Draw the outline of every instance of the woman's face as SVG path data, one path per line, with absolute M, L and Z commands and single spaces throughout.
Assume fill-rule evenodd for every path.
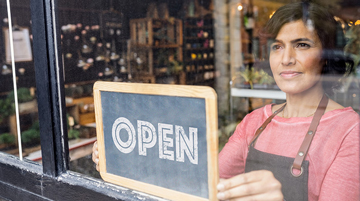
M 320 79 L 320 75 L 322 70 L 323 62 L 321 58 L 322 50 L 321 42 L 315 32 L 308 29 L 304 24 L 302 20 L 286 23 L 280 30 L 274 42 L 271 46 L 270 55 L 270 65 L 276 82 L 280 89 L 286 93 L 291 94 L 295 94 L 304 92 L 316 86 L 321 86 Z

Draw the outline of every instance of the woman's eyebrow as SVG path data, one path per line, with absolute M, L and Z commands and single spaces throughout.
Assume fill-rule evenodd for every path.
M 309 42 L 313 44 L 314 44 L 316 43 L 312 40 L 308 38 L 297 38 L 299 39 L 295 39 L 291 41 L 291 43 L 304 42 L 304 41 Z M 273 43 L 283 43 L 283 41 L 282 40 L 274 39 Z
M 274 39 L 272 43 L 283 43 L 282 40 Z
M 313 44 L 315 44 L 315 42 L 314 41 L 307 38 L 297 38 L 299 39 L 295 39 L 291 41 L 291 43 L 304 42 L 305 41 L 309 42 Z

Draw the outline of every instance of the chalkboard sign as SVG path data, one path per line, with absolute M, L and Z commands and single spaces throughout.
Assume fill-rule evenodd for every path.
M 216 94 L 212 88 L 200 86 L 172 85 L 127 83 L 107 82 L 99 81 L 94 84 L 94 96 L 99 156 L 100 174 L 105 181 L 172 200 L 216 200 L 216 186 L 218 182 L 218 156 L 217 121 L 217 102 Z

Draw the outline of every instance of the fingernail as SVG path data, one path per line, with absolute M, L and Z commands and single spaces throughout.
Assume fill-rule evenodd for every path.
M 217 198 L 221 200 L 223 200 L 225 196 L 225 194 L 221 192 L 217 194 Z
M 95 159 L 95 164 L 98 164 L 99 163 L 99 159 Z
M 225 188 L 224 184 L 220 183 L 217 185 L 217 190 L 221 191 L 225 189 Z
M 98 151 L 94 151 L 95 155 L 98 156 Z

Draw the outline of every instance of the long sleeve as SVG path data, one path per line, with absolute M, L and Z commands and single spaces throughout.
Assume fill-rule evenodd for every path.
M 242 124 L 239 124 L 233 135 L 229 138 L 229 140 L 226 144 L 222 150 L 219 155 L 219 170 L 220 178 L 229 178 L 244 172 L 245 168 L 245 160 L 244 156 L 246 151 L 242 148 L 247 146 L 245 140 L 241 139 L 241 128 Z
M 219 156 L 219 168 L 220 178 L 229 178 L 235 176 L 239 174 L 244 173 L 245 169 L 245 164 L 248 150 L 248 146 L 251 140 L 254 135 L 256 130 L 261 124 L 269 116 L 264 114 L 263 109 L 258 109 L 247 115 L 237 126 L 235 131 L 220 153 Z
M 329 201 L 348 200 L 355 201 L 360 200 L 359 194 L 360 188 L 359 183 L 360 179 L 359 174 L 359 169 L 360 165 L 359 162 L 360 158 L 359 153 L 359 128 L 357 125 L 346 137 L 342 143 L 337 155 L 336 156 L 326 174 L 322 184 L 318 201 Z

